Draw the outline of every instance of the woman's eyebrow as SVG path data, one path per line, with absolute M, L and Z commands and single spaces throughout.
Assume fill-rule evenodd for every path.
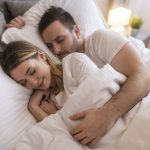
M 31 68 L 32 67 L 29 67 L 25 74 L 26 76 L 28 74 Z
M 24 80 L 19 80 L 21 81 L 17 81 L 17 83 L 22 84 L 20 83 Z

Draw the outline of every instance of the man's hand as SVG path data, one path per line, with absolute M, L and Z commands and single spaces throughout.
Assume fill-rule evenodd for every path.
M 6 28 L 20 28 L 18 29 L 22 28 L 25 24 L 25 21 L 23 17 L 22 16 L 18 16 L 13 19 L 7 24 L 6 23 Z
M 111 116 L 109 115 L 110 113 L 105 110 L 105 107 L 101 107 L 103 108 L 95 109 L 91 109 L 75 114 L 71 116 L 70 115 L 70 119 L 75 120 L 79 119 L 83 119 L 77 126 L 73 128 L 70 132 L 74 138 L 82 144 L 95 145 L 109 130 L 115 123 L 115 119 Z

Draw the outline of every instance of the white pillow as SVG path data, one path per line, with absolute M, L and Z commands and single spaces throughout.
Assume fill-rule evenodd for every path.
M 81 31 L 82 36 L 87 36 L 99 28 L 106 28 L 102 13 L 101 13 L 100 9 L 98 10 L 96 5 L 93 0 L 80 0 L 80 2 L 76 0 L 59 0 L 55 1 L 51 0 L 41 0 L 25 13 L 24 16 L 26 23 L 26 27 L 25 25 L 22 29 L 12 28 L 7 29 L 2 36 L 2 41 L 7 44 L 8 43 L 12 41 L 23 40 L 25 40 L 34 44 L 47 52 L 52 56 L 53 56 L 43 42 L 37 30 L 37 26 L 41 17 L 45 11 L 53 5 L 62 7 L 66 10 L 71 13 L 71 14 L 74 18 L 76 22 L 79 26 Z
M 32 43 L 38 47 L 43 50 L 47 53 L 48 53 L 50 57 L 56 59 L 54 56 L 49 50 L 42 40 L 36 28 L 32 26 L 28 25 L 25 26 L 25 27 L 21 29 L 15 28 L 10 28 L 5 31 L 2 36 L 2 41 L 7 44 L 8 43 L 12 41 L 24 40 Z
M 27 105 L 31 92 L 15 82 L 4 73 L 1 67 L 0 68 L 0 85 L 1 83 L 0 90 L 0 134 L 1 132 L 0 139 L 0 149 L 5 150 L 12 149 L 14 143 L 18 141 L 20 137 L 20 136 L 24 131 L 25 128 L 30 126 L 34 124 L 35 122 L 35 120 L 29 112 L 27 106 Z
M 40 0 L 35 6 L 30 8 L 24 15 L 24 16 L 26 23 L 27 24 L 32 26 L 37 27 L 41 17 L 45 11 L 51 7 L 52 5 L 64 8 L 66 10 L 72 15 L 75 20 L 75 22 L 79 25 L 81 32 L 82 35 L 86 36 L 90 34 L 97 29 L 102 28 L 106 28 L 106 25 L 102 14 L 100 9 L 98 9 L 94 1 L 92 0 L 79 0 L 81 1 L 75 0 Z
M 98 12 L 97 8 L 93 1 L 94 0 L 79 0 L 81 1 L 75 0 L 41 0 L 27 12 L 24 16 L 27 24 L 24 28 L 20 29 L 12 28 L 5 31 L 2 37 L 2 41 L 5 43 L 8 43 L 12 41 L 21 40 L 25 40 L 31 42 L 51 55 L 51 54 L 41 39 L 36 28 L 40 18 L 46 9 L 50 8 L 51 5 L 59 6 L 62 7 L 71 13 L 75 19 L 77 23 L 80 26 L 82 35 L 86 36 L 99 28 L 106 28 L 103 21 L 101 12 Z M 30 94 L 30 92 L 14 82 L 10 79 L 0 70 L 0 81 L 1 85 L 0 90 L 0 99 L 1 103 L 0 108 L 0 134 L 1 132 L 0 141 L 0 149 L 6 150 L 10 148 L 18 139 L 25 128 L 33 124 L 35 121 L 28 111 L 27 108 L 27 104 Z

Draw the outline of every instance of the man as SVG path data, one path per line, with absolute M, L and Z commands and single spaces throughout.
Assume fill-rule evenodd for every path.
M 145 66 L 141 59 L 137 53 L 135 48 L 129 40 L 119 34 L 106 30 L 100 30 L 93 33 L 92 35 L 85 39 L 80 36 L 80 29 L 76 24 L 72 17 L 69 13 L 58 7 L 52 7 L 46 11 L 41 20 L 39 24 L 39 31 L 41 35 L 43 40 L 53 53 L 61 59 L 70 53 L 77 51 L 78 52 L 82 52 L 86 54 L 96 63 L 98 67 L 102 67 L 104 64 L 109 63 L 118 71 L 122 73 L 128 77 L 127 81 L 122 86 L 119 92 L 112 97 L 103 107 L 96 109 L 90 109 L 71 116 L 70 119 L 74 120 L 79 119 L 83 119 L 80 124 L 73 128 L 70 132 L 76 140 L 83 144 L 96 144 L 113 126 L 118 119 L 118 118 L 123 116 L 127 112 L 146 95 L 149 90 L 149 85 L 150 81 L 149 76 L 149 70 Z

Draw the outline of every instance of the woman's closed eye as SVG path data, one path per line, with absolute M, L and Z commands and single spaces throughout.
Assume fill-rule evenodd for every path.
M 22 80 L 17 83 L 21 84 L 22 86 L 26 86 L 27 81 L 26 80 Z

